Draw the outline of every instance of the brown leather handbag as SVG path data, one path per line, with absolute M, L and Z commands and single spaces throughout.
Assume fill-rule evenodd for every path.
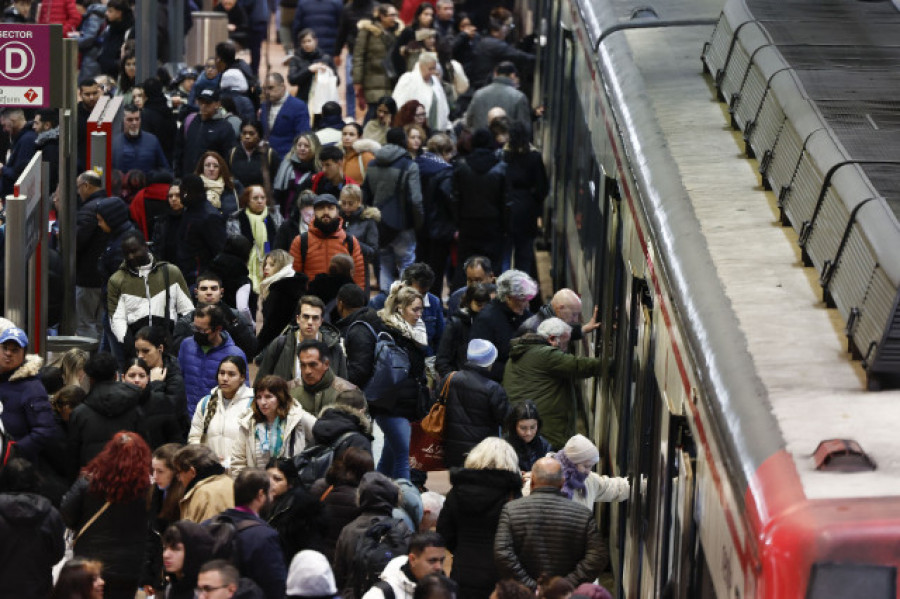
M 440 395 L 430 409 L 428 414 L 421 421 L 420 426 L 425 434 L 442 440 L 444 431 L 446 415 L 446 401 L 450 383 L 456 372 L 455 370 L 448 375 L 442 387 Z

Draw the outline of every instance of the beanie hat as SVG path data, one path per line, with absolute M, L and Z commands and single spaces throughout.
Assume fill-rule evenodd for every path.
M 223 90 L 241 92 L 247 92 L 248 86 L 246 79 L 239 69 L 230 69 L 222 73 L 220 81 L 220 89 Z
M 334 575 L 327 559 L 323 554 L 312 550 L 302 550 L 294 556 L 291 562 L 286 584 L 286 595 L 293 597 L 323 597 L 337 595 L 337 590 Z
M 128 206 L 121 198 L 115 197 L 109 197 L 100 201 L 97 206 L 97 211 L 112 231 L 116 231 L 129 220 L 129 210 Z
M 498 355 L 498 351 L 494 344 L 489 341 L 482 339 L 473 339 L 468 343 L 467 354 L 467 360 L 473 364 L 480 367 L 487 368 L 491 367 Z
M 586 597 L 589 599 L 612 599 L 612 596 L 609 591 L 600 585 L 587 583 L 584 583 L 575 589 L 573 597 L 582 596 Z
M 592 466 L 599 461 L 599 451 L 591 441 L 581 434 L 577 434 L 569 439 L 564 447 L 564 452 L 567 458 L 574 464 L 588 464 Z

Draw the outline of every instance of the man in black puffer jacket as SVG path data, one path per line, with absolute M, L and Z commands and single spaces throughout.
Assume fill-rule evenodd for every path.
M 460 371 L 452 372 L 444 379 L 441 387 L 446 400 L 446 414 L 444 434 L 445 452 L 445 463 L 448 468 L 462 467 L 468 452 L 485 438 L 498 435 L 499 430 L 506 420 L 510 407 L 506 392 L 500 384 L 489 378 L 490 369 L 498 354 L 497 348 L 490 342 L 482 339 L 474 339 L 468 342 L 467 362 Z

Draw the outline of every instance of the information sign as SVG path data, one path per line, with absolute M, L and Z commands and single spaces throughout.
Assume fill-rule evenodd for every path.
M 0 105 L 35 108 L 45 108 L 59 106 L 58 97 L 61 91 L 60 67 L 62 50 L 61 25 L 36 25 L 2 24 L 0 28 Z M 51 87 L 52 81 L 57 81 L 56 90 Z

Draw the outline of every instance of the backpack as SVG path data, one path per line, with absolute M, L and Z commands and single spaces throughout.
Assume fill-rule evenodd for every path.
M 378 223 L 379 239 L 379 244 L 383 247 L 392 242 L 400 232 L 413 226 L 414 220 L 408 200 L 405 196 L 403 186 L 409 167 L 413 163 L 410 159 L 398 161 L 400 170 L 395 185 L 394 192 L 385 198 L 379 198 L 378 202 L 372 204 L 381 211 L 381 219 Z
M 243 520 L 236 524 L 226 516 L 220 514 L 202 524 L 214 539 L 213 552 L 213 558 L 226 560 L 238 567 L 241 554 L 238 533 L 244 530 L 264 524 L 260 521 L 251 519 Z
M 341 435 L 330 445 L 317 445 L 307 448 L 292 458 L 297 469 L 300 483 L 306 490 L 310 489 L 315 481 L 324 477 L 333 462 L 335 450 L 341 443 L 357 432 L 355 431 L 347 431 Z
M 373 406 L 386 409 L 392 409 L 397 401 L 394 397 L 389 396 L 388 391 L 407 378 L 410 367 L 409 357 L 404 349 L 397 345 L 392 336 L 386 332 L 377 333 L 371 325 L 364 321 L 358 320 L 351 325 L 361 324 L 368 328 L 377 341 L 374 352 L 374 364 L 372 376 L 363 389 L 364 394 L 368 403 Z
M 388 516 L 374 518 L 367 529 L 359 538 L 356 543 L 351 568 L 351 576 L 354 584 L 355 596 L 360 597 L 379 582 L 379 577 L 390 560 L 394 558 L 408 553 L 409 540 L 411 533 L 405 523 L 399 519 Z
M 305 263 L 308 251 L 308 232 L 300 234 L 300 240 L 301 272 L 305 272 Z M 345 234 L 344 244 L 347 249 L 347 251 L 351 258 L 353 257 L 354 243 L 355 237 L 349 234 Z

